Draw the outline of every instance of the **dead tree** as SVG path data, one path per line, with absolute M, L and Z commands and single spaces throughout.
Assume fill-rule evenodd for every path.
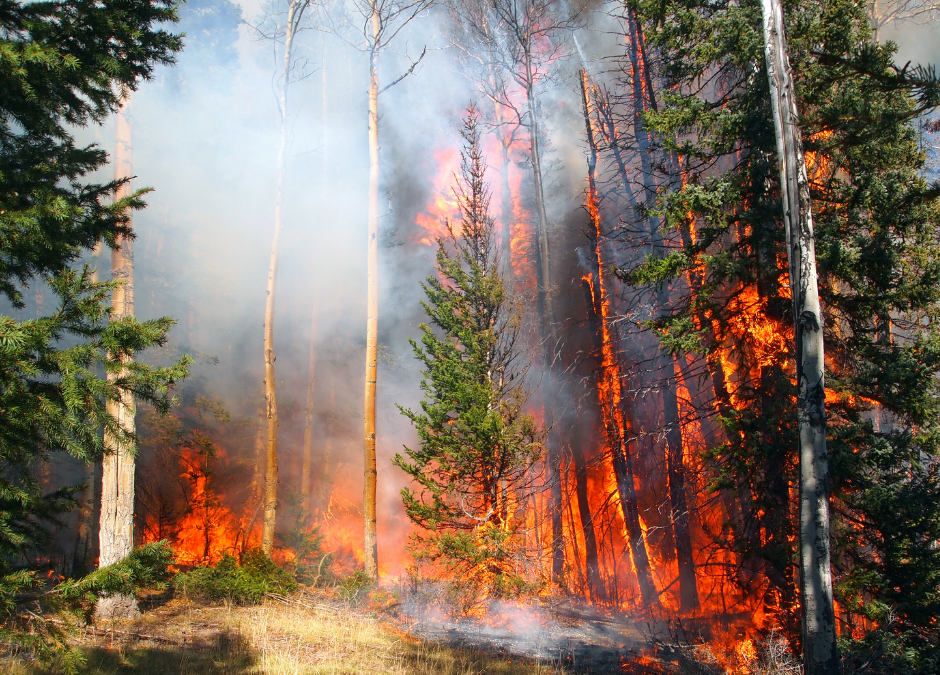
M 626 531 L 643 604 L 647 607 L 660 606 L 659 595 L 654 583 L 644 533 L 640 522 L 631 444 L 632 429 L 626 403 L 623 399 L 618 336 L 611 322 L 609 294 L 605 281 L 606 273 L 602 250 L 604 235 L 601 225 L 595 172 L 598 148 L 592 122 L 593 117 L 586 73 L 581 70 L 582 100 L 588 144 L 588 184 L 587 205 L 590 221 L 591 271 L 585 281 L 589 322 L 594 335 L 598 366 L 598 395 Z
M 940 2 L 936 0 L 869 0 L 868 5 L 869 20 L 876 40 L 881 29 L 890 24 L 898 25 L 904 23 L 922 24 L 934 21 L 940 20 Z

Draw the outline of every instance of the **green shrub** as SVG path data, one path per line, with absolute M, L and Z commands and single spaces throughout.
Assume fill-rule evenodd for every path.
M 169 567 L 175 557 L 168 541 L 160 541 L 135 548 L 126 558 L 112 565 L 101 568 L 84 577 L 64 581 L 48 590 L 34 571 L 22 570 L 0 575 L 0 644 L 11 650 L 22 650 L 51 670 L 40 671 L 70 673 L 76 672 L 84 665 L 84 657 L 79 649 L 67 643 L 74 626 L 72 619 L 90 616 L 99 598 L 114 595 L 136 595 L 140 590 L 166 588 L 170 578 Z M 36 613 L 37 603 L 41 611 Z
M 253 549 L 243 554 L 240 565 L 234 556 L 225 554 L 217 565 L 196 568 L 189 572 L 178 574 L 174 583 L 177 591 L 193 599 L 217 602 L 226 601 L 241 605 L 257 604 L 269 593 L 287 593 L 297 589 L 297 584 L 288 571 L 280 567 L 259 549 Z

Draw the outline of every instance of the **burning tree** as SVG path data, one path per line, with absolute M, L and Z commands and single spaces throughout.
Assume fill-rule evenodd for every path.
M 437 277 L 428 277 L 422 285 L 427 299 L 423 305 L 432 325 L 422 324 L 422 342 L 411 341 L 416 357 L 425 367 L 421 387 L 426 396 L 419 411 L 400 408 L 418 431 L 420 447 L 395 456 L 394 463 L 412 477 L 420 488 L 401 490 L 407 515 L 427 532 L 416 536 L 419 556 L 440 564 L 457 579 L 467 579 L 501 596 L 524 579 L 524 566 L 515 543 L 522 523 L 515 515 L 517 503 L 531 491 L 529 470 L 541 453 L 540 431 L 533 419 L 522 411 L 527 398 L 524 380 L 526 369 L 519 350 L 520 315 L 502 280 L 494 220 L 489 214 L 490 194 L 484 179 L 485 163 L 480 150 L 479 117 L 472 106 L 464 122 L 461 174 L 455 193 L 461 214 L 459 234 L 448 222 L 449 238 L 438 240 Z
M 624 277 L 636 282 L 670 283 L 674 295 L 668 311 L 648 325 L 661 334 L 664 348 L 695 361 L 702 383 L 699 404 L 718 434 L 705 455 L 721 497 L 727 526 L 720 538 L 738 557 L 728 576 L 762 604 L 765 615 L 785 626 L 795 651 L 801 647 L 800 617 L 815 610 L 799 587 L 799 500 L 799 454 L 801 392 L 793 323 L 826 335 L 825 382 L 813 391 L 817 411 L 825 400 L 826 436 L 831 463 L 834 586 L 843 633 L 879 641 L 887 671 L 898 672 L 919 659 L 936 658 L 936 625 L 928 619 L 940 576 L 940 553 L 936 552 L 938 476 L 936 429 L 938 393 L 938 204 L 922 177 L 914 120 L 940 102 L 937 79 L 928 72 L 895 68 L 890 48 L 874 44 L 864 6 L 835 0 L 812 7 L 787 6 L 785 15 L 796 96 L 801 100 L 800 139 L 805 148 L 819 276 L 820 318 L 794 306 L 794 287 L 788 267 L 778 148 L 771 120 L 771 92 L 765 72 L 755 78 L 755 68 L 765 68 L 760 4 L 639 3 L 637 8 L 670 95 L 645 117 L 659 144 L 676 158 L 658 169 L 673 174 L 656 203 L 669 235 L 662 250 Z M 703 44 L 723 46 L 707 53 L 698 50 Z M 827 488 L 822 474 L 814 493 Z
M 487 93 L 494 102 L 501 124 L 506 111 L 513 111 L 517 123 L 528 128 L 529 154 L 537 217 L 535 256 L 539 337 L 543 347 L 542 365 L 547 381 L 544 390 L 553 395 L 552 370 L 555 366 L 559 341 L 554 306 L 556 290 L 552 281 L 550 230 L 545 197 L 541 144 L 546 140 L 541 124 L 537 90 L 547 77 L 553 63 L 565 50 L 565 35 L 577 26 L 584 7 L 578 3 L 561 3 L 554 0 L 475 0 L 453 4 L 452 16 L 462 25 L 469 48 L 477 50 L 493 71 L 492 88 Z M 549 507 L 552 529 L 552 579 L 561 583 L 564 573 L 564 551 L 562 517 L 561 457 L 558 439 L 552 438 L 549 443 L 547 460 L 551 493 Z M 513 81 L 525 97 L 525 106 L 518 107 L 509 95 L 508 81 Z M 555 406 L 547 402 L 546 412 L 549 416 Z

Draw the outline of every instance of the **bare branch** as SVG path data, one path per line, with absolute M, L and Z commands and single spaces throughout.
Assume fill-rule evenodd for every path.
M 413 73 L 418 64 L 422 61 L 428 48 L 425 45 L 418 59 L 412 63 L 412 65 L 399 77 L 384 87 L 379 90 L 378 94 L 380 95 L 387 90 L 400 82 L 408 76 Z

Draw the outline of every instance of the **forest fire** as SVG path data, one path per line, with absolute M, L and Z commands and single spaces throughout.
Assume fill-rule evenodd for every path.
M 89 622 L 137 621 L 146 589 L 162 601 L 372 612 L 414 639 L 480 650 L 571 673 L 913 673 L 940 660 L 937 596 L 940 577 L 940 154 L 933 70 L 895 64 L 898 46 L 877 32 L 904 22 L 877 3 L 629 3 L 602 7 L 577 2 L 485 0 L 319 3 L 289 0 L 257 10 L 230 0 L 127 0 L 128 8 L 66 1 L 11 6 L 0 33 L 11 67 L 0 74 L 6 96 L 0 179 L 0 348 L 0 630 L 16 650 L 54 653 L 65 641 L 42 615 L 67 611 Z

